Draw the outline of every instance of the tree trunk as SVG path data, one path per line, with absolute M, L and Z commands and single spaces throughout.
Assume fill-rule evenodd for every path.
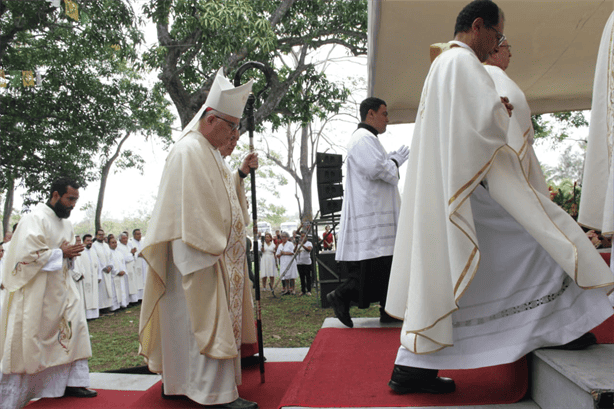
M 313 167 L 313 163 L 311 163 L 309 153 L 309 138 L 311 133 L 309 128 L 307 125 L 303 125 L 301 129 L 300 154 L 300 161 L 299 163 L 301 176 L 301 180 L 297 181 L 303 197 L 303 212 L 301 215 L 301 220 L 313 220 L 312 199 L 312 192 L 311 188 L 312 184 Z
M 121 150 L 122 145 L 128 138 L 132 134 L 128 133 L 119 143 L 115 152 L 111 157 L 103 166 L 101 170 L 101 177 L 98 197 L 95 214 L 95 233 L 101 228 L 101 217 L 104 199 L 105 190 L 109 172 L 111 168 L 113 163 L 117 158 Z
M 4 235 L 9 229 L 10 220 L 12 213 L 13 208 L 14 186 L 14 179 L 10 176 L 7 181 L 6 196 L 4 205 L 2 225 L 3 230 L 2 231 L 2 236 L 4 239 Z

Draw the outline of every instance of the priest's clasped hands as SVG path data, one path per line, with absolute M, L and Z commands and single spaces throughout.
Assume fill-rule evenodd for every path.
M 508 98 L 506 97 L 501 97 L 501 101 L 504 105 L 507 110 L 508 114 L 511 118 L 512 115 L 512 112 L 514 108 L 512 104 L 510 103 Z
M 64 241 L 60 247 L 63 253 L 63 258 L 73 258 L 80 255 L 80 253 L 84 250 L 85 246 L 82 244 L 77 244 L 71 245 L 66 241 Z

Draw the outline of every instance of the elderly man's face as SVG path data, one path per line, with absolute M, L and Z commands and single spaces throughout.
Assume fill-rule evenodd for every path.
M 123 243 L 121 244 L 126 245 L 128 241 L 128 237 L 127 236 L 122 234 L 121 236 L 120 234 L 120 240 L 119 238 L 120 243 Z
M 510 62 L 511 56 L 511 48 L 506 40 L 498 47 L 497 51 L 492 53 L 487 61 L 487 64 L 496 66 L 500 68 L 505 71 L 508 67 Z
M 232 132 L 232 136 L 230 140 L 227 144 L 220 148 L 219 147 L 220 154 L 224 157 L 230 156 L 233 152 L 236 147 L 238 141 L 240 136 L 240 133 L 238 129 Z
M 200 120 L 199 131 L 214 147 L 220 149 L 229 143 L 233 135 L 236 131 L 233 127 L 238 126 L 240 119 L 215 111 L 210 111 L 204 118 Z

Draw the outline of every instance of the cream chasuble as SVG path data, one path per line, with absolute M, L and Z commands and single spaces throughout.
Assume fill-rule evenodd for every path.
M 51 367 L 68 364 L 92 356 L 84 308 L 65 260 L 61 263 L 61 268 L 55 271 L 43 271 L 42 269 L 50 259 L 53 250 L 58 248 L 65 241 L 74 243 L 74 235 L 72 225 L 68 220 L 58 218 L 50 207 L 44 204 L 38 204 L 33 211 L 22 218 L 12 240 L 13 244 L 6 256 L 3 281 L 8 293 L 3 306 L 0 334 L 1 344 L 0 355 L 3 374 L 18 373 L 34 374 Z
M 198 132 L 191 132 L 175 144 L 167 159 L 159 190 L 158 199 L 147 233 L 147 243 L 142 253 L 149 265 L 140 321 L 140 335 L 141 353 L 146 359 L 150 370 L 160 373 L 163 369 L 162 333 L 160 325 L 160 301 L 165 295 L 166 290 L 167 270 L 181 260 L 170 259 L 172 242 L 177 240 L 209 257 L 217 257 L 217 261 L 209 268 L 182 276 L 182 290 L 185 296 L 191 327 L 191 336 L 195 337 L 200 353 L 208 357 L 220 360 L 237 358 L 241 343 L 255 343 L 255 332 L 250 286 L 245 261 L 245 225 L 231 175 L 227 172 L 218 151 Z M 240 369 L 236 375 L 240 378 Z
M 607 22 L 602 35 L 595 71 L 594 86 L 587 148 L 582 185 L 582 192 L 579 210 L 578 222 L 583 225 L 609 235 L 614 234 L 614 163 L 613 159 L 614 141 L 614 13 L 612 13 Z
M 557 206 L 530 185 L 518 153 L 505 142 L 510 120 L 492 80 L 473 52 L 462 47 L 454 47 L 435 58 L 425 82 L 414 132 L 401 208 L 386 307 L 388 314 L 404 319 L 401 335 L 401 344 L 414 354 L 427 354 L 453 345 L 452 313 L 458 309 L 458 303 L 474 277 L 481 259 L 470 196 L 483 180 L 487 183 L 490 197 L 500 205 L 535 239 L 581 288 L 612 288 L 614 281 L 611 272 L 575 221 Z

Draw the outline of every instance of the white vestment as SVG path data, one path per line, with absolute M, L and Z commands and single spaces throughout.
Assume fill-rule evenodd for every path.
M 143 249 L 143 240 L 137 240 L 133 238 L 129 241 L 128 245 L 130 249 L 135 248 L 138 250 L 135 253 L 135 276 L 137 284 L 137 296 L 140 301 L 143 298 L 145 282 L 146 282 L 147 268 L 147 263 L 143 257 L 137 257 Z
M 390 315 L 404 319 L 397 364 L 435 369 L 480 367 L 512 362 L 536 347 L 569 342 L 600 323 L 613 313 L 605 295 L 614 283 L 612 274 L 583 232 L 571 217 L 530 184 L 518 152 L 507 143 L 509 117 L 492 80 L 471 49 L 454 47 L 435 58 L 425 82 L 414 132 L 393 260 L 386 310 Z M 542 334 L 541 328 L 554 328 L 552 333 Z M 530 236 L 535 240 L 528 245 Z
M 283 255 L 279 258 L 280 264 L 280 278 L 283 280 L 295 279 L 298 278 L 298 272 L 296 259 L 293 259 L 293 255 Z M 294 253 L 294 244 L 288 241 L 284 244 L 283 242 L 278 245 L 277 251 L 276 255 L 280 255 L 282 251 Z
M 84 309 L 78 290 L 70 274 L 69 261 L 65 260 L 59 246 L 64 242 L 75 242 L 71 223 L 67 220 L 58 218 L 50 207 L 44 204 L 38 204 L 33 211 L 22 218 L 12 240 L 14 245 L 5 257 L 7 263 L 3 272 L 3 281 L 8 293 L 2 309 L 0 328 L 0 368 L 0 408 L 13 408 L 23 406 L 34 397 L 58 397 L 63 395 L 66 386 L 89 387 L 89 372 L 86 359 L 92 355 Z
M 339 236 L 337 242 L 336 261 L 356 261 L 376 258 L 393 254 L 400 204 L 400 198 L 397 185 L 399 180 L 398 169 L 375 135 L 367 129 L 359 128 L 353 134 L 347 146 L 345 189 L 345 196 L 343 200 Z
M 135 265 L 136 263 L 134 255 L 131 252 L 128 246 L 118 242 L 117 250 L 121 251 L 124 259 L 128 281 L 128 286 L 129 302 L 134 303 L 138 302 L 138 294 L 137 279 L 135 271 Z
M 149 225 L 147 243 L 142 252 L 149 265 L 144 297 L 141 309 L 140 334 L 141 354 L 145 356 L 150 370 L 162 373 L 166 394 L 184 395 L 201 404 L 228 403 L 238 398 L 236 385 L 241 383 L 240 354 L 241 343 L 255 343 L 255 330 L 251 297 L 251 284 L 247 275 L 245 256 L 245 228 L 244 219 L 232 177 L 217 150 L 199 132 L 190 132 L 175 144 L 167 159 L 154 212 Z
M 124 254 L 116 248 L 116 250 L 110 249 L 111 260 L 113 264 L 113 280 L 117 302 L 122 307 L 127 307 L 129 303 L 129 285 L 124 258 Z M 125 272 L 120 277 L 119 272 Z
M 579 210 L 578 222 L 586 227 L 600 231 L 604 234 L 614 235 L 614 104 L 614 11 L 609 18 L 602 35 L 595 71 L 589 131 L 582 185 L 582 192 Z
M 99 308 L 102 309 L 107 308 L 116 309 L 113 303 L 113 290 L 112 263 L 110 259 L 110 250 L 107 243 L 94 241 L 92 245 L 92 251 L 94 251 L 97 257 L 99 265 L 102 275 L 102 279 L 99 283 Z
M 98 283 L 102 278 L 102 273 L 99 267 L 96 253 L 86 248 L 75 261 L 75 270 L 83 274 L 84 304 L 87 319 L 94 319 L 99 317 L 99 309 L 98 305 L 99 301 L 98 289 L 99 289 Z

